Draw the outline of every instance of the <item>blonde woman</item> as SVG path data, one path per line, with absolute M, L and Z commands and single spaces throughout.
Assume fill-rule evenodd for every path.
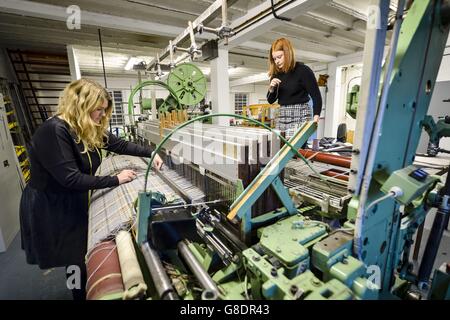
M 88 194 L 89 190 L 116 186 L 131 181 L 137 176 L 133 170 L 124 170 L 115 176 L 98 176 L 94 175 L 102 160 L 101 150 L 105 149 L 120 154 L 150 157 L 152 150 L 120 139 L 110 133 L 107 129 L 112 111 L 112 100 L 107 91 L 96 82 L 84 78 L 72 82 L 65 88 L 59 102 L 57 115 L 44 122 L 34 134 L 29 149 L 31 168 L 31 178 L 22 195 L 20 211 L 22 247 L 25 251 L 27 262 L 31 264 L 38 264 L 41 269 L 74 265 L 79 265 L 81 273 L 81 290 L 71 290 L 75 299 L 84 299 L 86 275 L 84 260 L 87 247 L 88 209 Z M 159 169 L 162 164 L 161 157 L 155 156 L 154 166 Z
M 278 105 L 280 103 L 279 116 L 276 120 L 276 129 L 286 133 L 286 137 L 290 138 L 302 122 L 314 120 L 318 122 L 322 107 L 322 100 L 315 76 L 311 69 L 301 62 L 296 62 L 294 50 L 290 41 L 284 38 L 276 39 L 272 44 L 269 55 L 269 71 L 270 83 L 267 95 L 267 100 L 271 104 L 278 100 Z M 312 111 L 309 104 L 310 96 L 314 105 Z

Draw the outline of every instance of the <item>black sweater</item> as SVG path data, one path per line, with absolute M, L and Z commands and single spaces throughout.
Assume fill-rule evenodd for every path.
M 88 190 L 117 186 L 119 182 L 117 176 L 93 176 L 101 162 L 99 153 L 95 151 L 89 153 L 92 163 L 91 167 L 87 153 L 82 153 L 83 149 L 82 143 L 76 143 L 76 136 L 65 121 L 54 117 L 43 123 L 35 133 L 29 151 L 31 167 L 31 180 L 22 193 L 20 208 L 20 218 L 22 247 L 25 251 L 27 262 L 31 264 L 37 264 L 42 268 L 60 267 L 75 264 L 83 266 L 87 247 L 88 221 Z M 106 149 L 115 153 L 147 157 L 151 157 L 151 149 L 140 146 L 120 139 L 109 133 Z
M 296 62 L 294 69 L 287 73 L 282 73 L 274 74 L 270 79 L 277 78 L 281 80 L 279 87 L 275 87 L 273 93 L 267 92 L 267 101 L 272 104 L 278 99 L 278 103 L 281 105 L 301 104 L 309 101 L 308 95 L 311 96 L 313 103 L 313 115 L 320 115 L 322 108 L 322 100 L 321 96 L 314 73 L 309 67 L 302 63 Z
M 30 150 L 31 174 L 30 186 L 38 190 L 50 189 L 56 191 L 70 190 L 85 191 L 92 189 L 98 189 L 110 187 L 119 185 L 119 181 L 117 176 L 94 176 L 101 160 L 97 151 L 89 152 L 92 163 L 92 169 L 86 153 L 82 153 L 84 144 L 75 142 L 76 136 L 70 129 L 69 125 L 63 120 L 57 117 L 53 117 L 45 122 L 36 132 L 33 138 Z M 108 141 L 105 147 L 106 150 L 121 154 L 146 157 L 150 157 L 152 150 L 126 141 L 118 138 L 114 135 L 108 132 Z

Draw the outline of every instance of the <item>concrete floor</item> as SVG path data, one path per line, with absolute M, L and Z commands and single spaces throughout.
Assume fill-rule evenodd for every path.
M 41 270 L 37 265 L 30 265 L 26 263 L 25 253 L 21 248 L 20 234 L 18 234 L 5 253 L 0 253 L 0 300 L 71 300 L 72 296 L 71 291 L 66 288 L 66 284 L 65 268 L 58 268 L 46 270 Z

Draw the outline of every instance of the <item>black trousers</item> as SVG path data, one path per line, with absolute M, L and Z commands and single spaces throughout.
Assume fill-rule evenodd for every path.
M 72 292 L 73 300 L 86 300 L 86 289 L 87 275 L 85 263 L 79 263 L 78 266 L 80 269 L 80 287 L 79 289 L 75 288 L 74 289 L 70 289 Z M 74 274 L 74 272 L 71 267 L 72 266 L 66 266 L 66 276 L 67 280 L 66 284 L 72 283 Z

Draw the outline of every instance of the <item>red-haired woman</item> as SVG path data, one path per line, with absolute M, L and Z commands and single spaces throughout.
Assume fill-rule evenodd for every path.
M 276 129 L 286 133 L 286 137 L 289 139 L 303 122 L 313 120 L 318 122 L 322 107 L 322 100 L 315 76 L 312 70 L 304 64 L 295 60 L 295 53 L 290 41 L 284 38 L 280 38 L 273 42 L 269 54 L 269 69 L 270 83 L 267 95 L 267 99 L 269 103 L 273 103 L 278 100 L 278 104 L 280 104 L 279 116 L 276 121 Z M 312 111 L 309 104 L 310 96 L 313 103 Z

